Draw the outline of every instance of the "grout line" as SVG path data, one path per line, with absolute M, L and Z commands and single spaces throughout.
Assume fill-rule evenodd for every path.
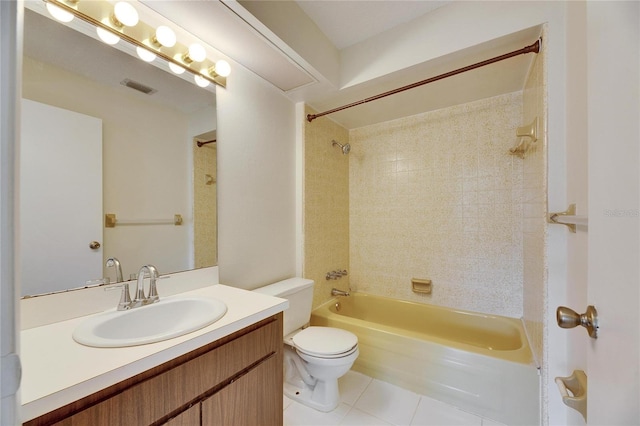
M 419 407 L 422 400 L 424 396 L 420 394 L 416 394 L 420 396 L 419 397 L 418 402 L 413 412 L 410 420 L 409 425 L 413 425 L 413 422 L 417 413 Z
M 358 396 L 351 407 L 354 409 L 361 398 L 367 390 L 371 385 L 372 384 L 374 379 L 369 376 L 363 375 L 366 376 L 369 380 L 367 384 L 359 394 Z

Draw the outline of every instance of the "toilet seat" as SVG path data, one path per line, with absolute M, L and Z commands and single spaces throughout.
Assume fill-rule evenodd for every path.
M 307 361 L 311 361 L 312 359 L 321 360 L 337 360 L 346 358 L 359 351 L 357 345 L 346 352 L 332 355 L 328 355 L 309 353 L 296 348 L 297 353 L 304 359 Z
M 358 339 L 356 335 L 345 330 L 329 327 L 317 327 L 311 326 L 299 332 L 292 337 L 292 341 L 295 348 L 299 351 L 310 356 L 321 358 L 338 358 L 348 356 L 357 350 Z

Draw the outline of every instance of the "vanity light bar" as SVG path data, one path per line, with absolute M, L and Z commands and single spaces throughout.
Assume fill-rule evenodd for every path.
M 156 35 L 155 29 L 141 21 L 134 27 L 125 27 L 119 30 L 102 21 L 109 22 L 109 18 L 113 11 L 113 7 L 110 3 L 101 1 L 80 1 L 74 4 L 74 7 L 68 5 L 62 0 L 42 0 L 46 3 L 54 5 L 71 14 L 79 19 L 116 36 L 137 47 L 146 50 L 169 63 L 181 68 L 195 76 L 222 87 L 226 87 L 226 77 L 207 71 L 215 68 L 215 64 L 207 59 L 200 63 L 195 63 L 200 69 L 191 68 L 189 63 L 184 62 L 175 58 L 181 58 L 184 53 L 188 51 L 187 47 L 178 43 L 170 48 L 163 46 L 158 47 L 154 42 Z M 148 40 L 148 44 L 142 40 Z

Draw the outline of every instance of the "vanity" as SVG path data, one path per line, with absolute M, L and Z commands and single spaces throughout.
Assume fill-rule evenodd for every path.
M 98 425 L 105 424 L 232 425 L 282 425 L 282 311 L 288 307 L 288 301 L 223 285 L 217 284 L 167 297 L 211 298 L 224 301 L 228 309 L 223 317 L 208 326 L 185 335 L 154 343 L 130 347 L 100 348 L 81 345 L 72 339 L 73 330 L 87 317 L 80 317 L 28 329 L 21 332 L 22 386 L 22 419 L 25 425 Z

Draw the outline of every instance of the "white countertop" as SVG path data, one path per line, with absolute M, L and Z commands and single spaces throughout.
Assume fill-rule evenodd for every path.
M 21 420 L 27 421 L 161 364 L 228 335 L 288 308 L 288 300 L 218 284 L 168 297 L 198 297 L 219 299 L 227 303 L 227 313 L 215 323 L 189 334 L 161 342 L 124 348 L 97 348 L 84 346 L 75 342 L 71 336 L 75 327 L 87 317 L 76 318 L 22 331 L 20 356 L 22 365 L 21 397 L 22 407 Z

